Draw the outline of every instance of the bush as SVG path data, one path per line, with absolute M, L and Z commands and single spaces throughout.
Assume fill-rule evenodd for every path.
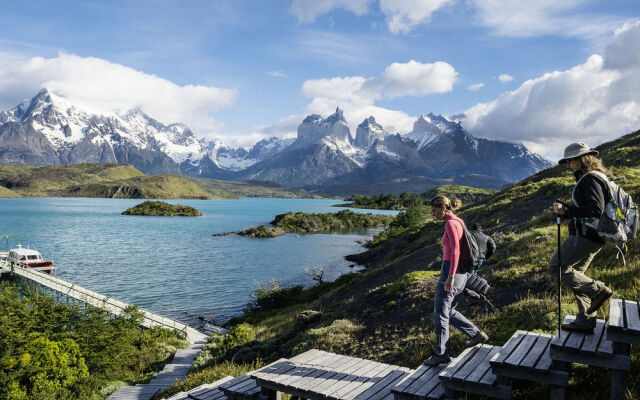
M 424 279 L 428 279 L 432 277 L 440 275 L 440 271 L 432 270 L 427 271 L 416 271 L 408 273 L 403 276 L 391 285 L 386 291 L 386 295 L 399 295 L 410 285 Z
M 229 348 L 243 344 L 251 341 L 255 339 L 255 333 L 253 329 L 250 325 L 246 323 L 242 323 L 231 328 L 225 336 L 224 335 L 223 344 L 225 348 Z
M 274 309 L 281 308 L 296 302 L 295 298 L 301 294 L 303 290 L 302 286 L 298 285 L 290 287 L 280 287 L 279 282 L 274 279 L 264 284 L 259 283 L 257 288 L 251 294 L 251 300 L 247 306 L 247 312 L 258 311 L 266 311 Z

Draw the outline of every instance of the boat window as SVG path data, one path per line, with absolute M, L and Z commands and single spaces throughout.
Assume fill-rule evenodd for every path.
M 20 259 L 21 260 L 26 260 L 26 257 L 25 256 L 21 256 Z
M 38 256 L 36 255 L 28 255 L 28 260 L 38 260 Z

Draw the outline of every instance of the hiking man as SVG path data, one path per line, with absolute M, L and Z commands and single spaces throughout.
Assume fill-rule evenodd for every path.
M 584 220 L 591 217 L 599 218 L 603 213 L 606 202 L 605 193 L 609 193 L 607 183 L 601 178 L 588 172 L 600 171 L 610 179 L 614 176 L 611 171 L 605 167 L 600 159 L 596 157 L 598 151 L 591 149 L 584 143 L 573 143 L 564 149 L 564 156 L 558 164 L 566 164 L 573 173 L 577 183 L 572 192 L 573 205 L 565 205 L 557 201 L 553 203 L 553 211 L 562 218 L 569 220 L 569 236 L 561 245 L 562 282 L 571 289 L 576 299 L 579 311 L 574 322 L 562 324 L 562 329 L 592 333 L 596 324 L 597 311 L 613 293 L 603 282 L 597 281 L 586 276 L 585 272 L 596 255 L 601 249 L 605 242 L 599 235 L 596 230 L 585 225 Z M 554 274 L 558 275 L 558 256 L 557 251 L 549 262 L 549 268 Z
M 488 235 L 483 232 L 480 224 L 476 223 L 471 225 L 470 233 L 475 237 L 478 247 L 480 254 L 478 261 L 478 265 L 470 273 L 476 276 L 478 271 L 482 265 L 484 261 L 492 256 L 496 249 L 496 245 L 494 240 Z
M 443 247 L 443 259 L 439 280 L 436 287 L 434 302 L 434 320 L 436 340 L 435 354 L 423 362 L 424 365 L 431 366 L 450 362 L 451 358 L 448 351 L 449 333 L 449 323 L 460 330 L 471 339 L 466 342 L 467 348 L 488 341 L 488 336 L 455 309 L 456 305 L 455 298 L 464 290 L 468 274 L 459 266 L 464 230 L 464 221 L 457 217 L 453 212 L 461 206 L 461 201 L 457 199 L 451 200 L 444 196 L 437 196 L 430 201 L 432 214 L 437 220 L 445 221 L 445 231 L 441 240 Z

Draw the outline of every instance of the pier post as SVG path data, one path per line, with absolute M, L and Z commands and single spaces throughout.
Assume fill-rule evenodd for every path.
M 625 371 L 613 369 L 611 372 L 611 381 L 610 396 L 611 400 L 624 399 L 626 390 L 626 379 L 629 371 Z M 625 343 L 613 342 L 613 350 L 614 354 L 630 355 L 630 345 Z

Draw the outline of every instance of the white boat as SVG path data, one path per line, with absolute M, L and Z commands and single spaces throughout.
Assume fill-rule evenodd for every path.
M 7 256 L 7 261 L 13 266 L 18 266 L 31 269 L 49 274 L 55 271 L 52 260 L 44 260 L 40 253 L 36 250 L 28 248 L 24 248 L 18 243 L 18 247 L 10 250 Z

